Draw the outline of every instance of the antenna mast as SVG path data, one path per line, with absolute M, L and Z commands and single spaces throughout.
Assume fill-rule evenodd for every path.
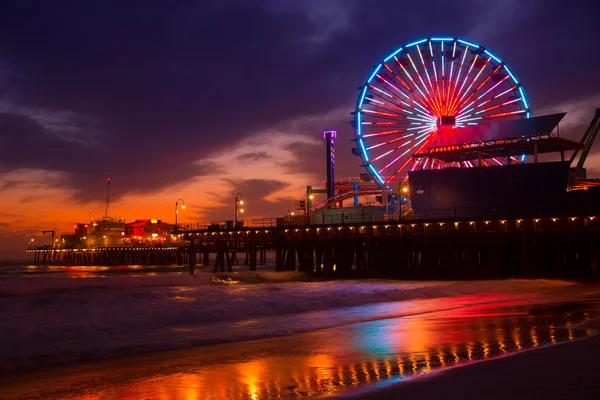
M 110 189 L 111 183 L 110 178 L 107 178 L 107 189 L 106 208 L 104 218 L 105 220 L 109 219 L 108 213 L 109 209 L 110 199 Z

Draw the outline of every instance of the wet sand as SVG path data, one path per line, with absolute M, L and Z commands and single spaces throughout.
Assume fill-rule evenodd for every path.
M 532 298 L 515 299 L 513 294 L 501 295 L 480 296 L 481 304 L 394 318 L 380 319 L 292 335 L 252 341 L 215 345 L 86 363 L 82 362 L 38 371 L 0 376 L 0 399 L 191 399 L 288 399 L 355 395 L 361 398 L 397 398 L 403 393 L 417 394 L 423 398 L 443 397 L 460 398 L 491 398 L 500 392 L 512 399 L 514 393 L 523 394 L 529 381 L 534 389 L 543 387 L 544 373 L 530 371 L 543 368 L 552 370 L 555 375 L 568 374 L 588 365 L 597 354 L 589 350 L 582 364 L 577 361 L 578 353 L 598 344 L 598 339 L 584 339 L 592 335 L 592 329 L 576 327 L 594 315 L 594 310 L 581 310 L 532 316 L 526 313 Z M 389 307 L 419 307 L 422 302 L 439 302 L 445 306 L 453 302 L 461 303 L 464 299 L 459 296 L 451 298 L 389 303 Z M 562 342 L 574 342 L 538 351 L 533 351 L 487 363 L 476 362 Z M 564 288 L 535 301 L 544 302 L 573 295 L 572 289 Z M 545 354 L 548 350 L 564 352 L 528 362 L 530 355 Z M 581 377 L 582 384 L 593 385 L 589 372 Z M 504 365 L 507 371 L 496 372 L 494 365 Z M 553 384 L 560 384 L 560 380 L 553 376 Z M 532 380 L 527 379 L 527 373 L 534 373 Z M 562 350 L 575 345 L 575 351 Z M 438 375 L 434 371 L 449 369 Z M 399 380 L 406 380 L 397 385 L 391 384 Z M 504 393 L 495 387 L 504 387 Z M 365 388 L 378 390 L 366 392 Z
M 570 399 L 600 399 L 600 337 L 597 333 L 600 329 L 600 319 L 594 319 L 581 325 L 594 330 L 595 334 L 587 339 L 524 351 L 507 357 L 502 357 L 484 362 L 477 362 L 449 369 L 403 382 L 391 383 L 367 390 L 356 391 L 343 397 L 355 399 L 395 399 L 413 396 L 424 399 L 447 398 L 474 399 Z

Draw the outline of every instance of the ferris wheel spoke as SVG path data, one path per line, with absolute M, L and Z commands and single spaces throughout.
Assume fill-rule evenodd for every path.
M 419 142 L 418 142 L 405 152 L 404 151 L 403 156 L 421 144 L 421 146 L 413 153 L 417 153 L 427 146 L 434 136 L 430 135 L 432 137 L 426 137 Z M 397 176 L 400 172 L 404 170 L 411 161 L 414 162 L 414 159 L 410 156 L 402 165 L 401 167 L 397 169 L 393 176 Z M 390 177 L 386 183 L 388 183 L 393 179 L 391 178 Z M 388 166 L 392 164 L 391 162 Z
M 468 98 L 463 101 L 459 107 L 460 111 L 457 113 L 461 113 L 465 108 L 469 107 L 473 104 L 474 104 L 476 100 L 471 103 L 467 104 L 482 88 L 484 88 L 487 83 L 500 69 L 502 65 L 498 65 L 497 67 L 493 69 L 491 73 L 487 76 L 485 80 L 479 84 L 475 90 L 470 94 Z
M 369 150 L 383 146 L 384 146 L 395 143 L 401 140 L 414 136 L 414 133 L 412 133 L 401 137 L 395 138 L 378 144 L 365 148 L 368 150 Z
M 475 112 L 475 115 L 481 114 L 509 105 L 522 100 L 523 99 L 519 97 L 519 98 L 508 101 L 491 107 L 486 108 L 486 109 Z
M 462 59 L 460 63 L 458 68 L 457 73 L 452 91 L 452 95 L 450 96 L 449 97 L 449 101 L 447 102 L 446 113 L 450 113 L 451 106 L 455 98 L 458 94 L 457 91 L 466 56 L 468 52 L 469 46 L 466 46 L 463 53 Z
M 371 160 L 371 162 L 373 162 L 377 161 L 382 158 L 392 153 L 393 152 L 398 150 L 407 145 L 411 143 L 410 141 L 406 141 L 406 142 L 400 145 L 399 145 L 392 149 L 386 152 Z
M 461 96 L 462 91 L 468 79 L 479 56 L 477 53 L 476 55 L 473 59 L 469 68 L 465 75 L 459 90 L 458 90 L 457 94 L 453 98 L 449 105 L 449 114 L 453 114 L 456 110 L 456 106 L 459 101 L 459 96 Z
M 404 72 L 408 78 L 409 80 L 413 85 L 419 92 L 422 95 L 423 99 L 420 98 L 414 91 L 413 89 L 412 93 L 413 97 L 417 98 L 425 110 L 427 107 L 432 108 L 434 108 L 432 104 L 426 101 L 423 100 L 428 98 L 427 97 L 412 77 L 411 75 L 396 57 L 395 58 L 395 59 L 398 65 Z M 408 54 L 408 55 L 410 59 L 410 55 Z M 413 66 L 414 68 L 414 64 L 413 62 Z
M 466 95 L 471 92 L 471 90 L 479 78 L 482 73 L 486 68 L 491 60 L 491 57 L 489 57 L 485 64 L 481 67 L 479 72 L 468 87 L 455 105 L 453 112 L 456 112 L 457 109 L 462 102 Z
M 364 135 L 362 135 L 362 138 L 376 137 L 381 136 L 387 136 L 396 134 L 401 133 L 405 132 L 404 131 L 400 129 L 395 129 L 397 130 L 384 131 L 380 132 L 376 132 Z

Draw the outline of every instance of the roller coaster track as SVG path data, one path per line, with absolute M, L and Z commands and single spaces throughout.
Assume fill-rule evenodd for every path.
M 313 206 L 310 210 L 315 211 L 326 209 L 328 205 L 351 198 L 357 196 L 378 195 L 382 195 L 382 189 L 363 189 L 356 192 L 352 191 L 340 193 L 328 199 L 318 203 Z

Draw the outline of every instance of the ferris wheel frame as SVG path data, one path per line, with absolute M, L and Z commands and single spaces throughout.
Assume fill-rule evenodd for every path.
M 358 145 L 358 150 L 357 152 L 360 157 L 367 172 L 372 175 L 377 184 L 385 187 L 389 187 L 390 182 L 397 178 L 398 179 L 404 179 L 406 175 L 406 171 L 401 168 L 394 173 L 391 178 L 384 179 L 383 170 L 378 170 L 373 162 L 373 158 L 369 156 L 370 148 L 365 145 L 367 135 L 363 134 L 365 129 L 363 126 L 368 110 L 363 108 L 369 99 L 375 101 L 375 100 L 367 97 L 368 89 L 373 87 L 372 83 L 376 78 L 385 81 L 381 76 L 380 72 L 384 67 L 391 72 L 392 70 L 387 66 L 389 62 L 395 63 L 404 69 L 397 57 L 403 55 L 403 53 L 407 53 L 415 73 L 415 81 L 405 69 L 404 71 L 414 85 L 410 91 L 411 95 L 416 95 L 417 98 L 421 96 L 413 89 L 418 89 L 424 99 L 426 96 L 422 89 L 423 88 L 429 95 L 428 87 L 426 83 L 427 80 L 435 98 L 435 93 L 431 78 L 431 77 L 435 71 L 435 80 L 436 86 L 439 83 L 437 70 L 435 70 L 435 62 L 433 62 L 433 66 L 434 70 L 430 76 L 419 45 L 427 43 L 432 59 L 434 55 L 432 48 L 433 43 L 441 45 L 441 55 L 442 55 L 440 68 L 442 76 L 442 82 L 444 82 L 443 74 L 447 67 L 444 63 L 446 57 L 444 51 L 444 44 L 446 44 L 453 47 L 454 51 L 451 55 L 454 57 L 456 50 L 458 44 L 464 51 L 462 54 L 462 62 L 460 65 L 460 71 L 462 72 L 466 55 L 470 49 L 472 55 L 476 53 L 484 55 L 487 60 L 483 67 L 479 67 L 480 71 L 470 85 L 464 92 L 463 97 L 470 91 L 484 69 L 489 65 L 494 67 L 486 81 L 499 71 L 501 71 L 506 74 L 506 81 L 510 84 L 512 81 L 512 90 L 516 91 L 520 97 L 516 100 L 512 100 L 506 103 L 507 104 L 514 103 L 513 106 L 518 106 L 519 110 L 507 114 L 512 114 L 505 117 L 509 118 L 513 118 L 513 114 L 522 114 L 521 117 L 527 118 L 531 118 L 531 112 L 526 94 L 522 84 L 515 75 L 501 59 L 484 47 L 474 42 L 455 37 L 428 37 L 412 42 L 400 47 L 391 53 L 375 66 L 362 87 L 356 105 L 353 122 L 355 139 Z M 418 48 L 418 54 L 423 65 L 424 71 L 427 75 L 425 80 L 425 74 L 421 76 L 418 69 L 410 55 L 410 50 L 413 50 L 414 48 Z M 463 89 L 479 55 L 475 57 L 471 56 L 470 63 L 473 58 L 473 63 L 468 70 L 463 79 L 462 85 L 458 91 L 457 96 L 459 96 Z M 436 126 L 436 136 L 440 130 L 440 126 L 443 122 L 444 118 L 448 119 L 448 116 L 436 115 L 435 127 Z M 433 128 L 433 120 L 424 116 L 423 110 L 428 107 L 422 107 L 422 105 L 427 105 L 423 101 L 421 105 L 414 103 L 421 108 L 414 111 L 421 111 L 419 115 L 428 120 L 428 124 Z M 465 121 L 464 116 L 457 117 L 455 113 L 452 120 L 456 127 L 462 127 L 464 126 L 462 121 Z M 458 87 L 461 76 L 458 72 L 458 78 L 456 81 L 454 91 Z M 454 58 L 446 63 L 452 62 L 452 67 L 454 67 L 454 62 L 457 58 Z M 518 162 L 525 162 L 525 156 L 522 156 Z M 411 158 L 415 152 L 408 154 L 407 158 Z M 474 125 L 477 123 L 470 122 L 466 122 L 470 125 Z M 493 89 L 502 83 L 501 81 L 492 88 Z M 457 100 L 448 98 L 446 101 L 455 101 Z M 426 132 L 429 136 L 435 131 Z M 498 108 L 504 106 L 503 104 L 492 108 Z M 397 83 L 398 87 L 403 90 L 405 89 Z M 450 80 L 451 80 L 453 72 L 450 72 Z M 448 94 L 450 94 L 450 86 L 448 86 Z M 374 147 L 383 146 L 381 144 L 373 146 Z M 397 87 L 391 86 L 400 92 Z M 479 86 L 476 91 L 471 94 L 471 96 L 480 88 Z M 433 113 L 428 116 L 433 118 Z M 458 64 L 455 70 L 459 70 Z M 420 126 L 424 126 L 423 121 Z M 407 109 L 403 111 L 410 112 Z M 405 87 L 410 90 L 409 86 Z M 417 75 L 418 77 L 418 81 L 416 81 Z M 418 83 L 422 83 L 421 87 Z M 386 113 L 378 113 L 382 115 Z M 410 128 L 414 130 L 418 128 Z M 484 120 L 478 123 L 485 122 Z M 438 89 L 438 96 L 439 94 L 439 87 Z M 463 100 L 462 97 L 459 102 Z M 385 71 L 383 73 L 388 74 Z M 409 97 L 401 93 L 404 96 Z M 482 57 L 481 62 L 484 58 Z M 423 70 L 420 71 L 422 74 Z M 396 83 L 395 79 L 393 82 Z

